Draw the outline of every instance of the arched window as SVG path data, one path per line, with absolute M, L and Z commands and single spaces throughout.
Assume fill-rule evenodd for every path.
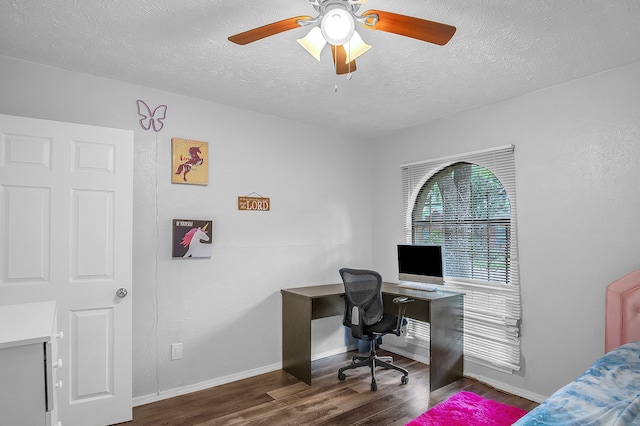
M 517 246 L 515 190 L 515 166 L 513 146 L 402 166 L 406 220 L 406 242 L 413 244 L 437 244 L 442 246 L 443 256 L 444 286 L 464 293 L 464 347 L 466 360 L 504 371 L 511 372 L 520 368 L 520 299 Z M 417 340 L 416 336 L 409 336 L 409 341 Z
M 485 167 L 466 162 L 458 162 L 446 167 L 429 178 L 419 192 L 412 212 L 412 244 L 434 244 L 443 245 L 445 274 L 454 277 L 506 283 L 510 283 L 510 202 L 505 189 L 495 175 Z

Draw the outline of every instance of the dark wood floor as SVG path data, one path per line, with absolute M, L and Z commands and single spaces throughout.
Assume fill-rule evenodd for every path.
M 346 372 L 346 381 L 337 380 L 337 369 L 349 363 L 354 353 L 346 353 L 314 361 L 312 365 L 312 386 L 306 385 L 284 371 L 277 371 L 205 390 L 133 408 L 133 421 L 120 425 L 177 425 L 200 426 L 223 425 L 375 425 L 400 426 L 423 413 L 429 408 L 461 390 L 466 390 L 502 403 L 530 410 L 539 404 L 513 395 L 507 394 L 474 380 L 466 378 L 430 393 L 428 389 L 429 366 L 392 354 L 395 363 L 410 370 L 408 385 L 400 385 L 401 374 L 390 370 L 377 370 L 378 391 L 370 392 L 370 373 L 365 367 Z

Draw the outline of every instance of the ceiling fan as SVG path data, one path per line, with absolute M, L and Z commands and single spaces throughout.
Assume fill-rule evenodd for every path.
M 313 26 L 310 32 L 303 38 L 297 40 L 305 49 L 319 61 L 321 52 L 327 43 L 331 46 L 332 56 L 337 74 L 349 74 L 357 69 L 355 60 L 372 47 L 365 43 L 355 29 L 356 21 L 364 28 L 388 32 L 444 46 L 453 36 L 456 31 L 454 26 L 395 13 L 377 10 L 369 10 L 357 15 L 360 5 L 368 0 L 308 0 L 319 15 L 315 17 L 307 16 L 298 16 L 275 22 L 228 37 L 229 41 L 240 45 L 244 45 L 276 34 L 303 26 Z

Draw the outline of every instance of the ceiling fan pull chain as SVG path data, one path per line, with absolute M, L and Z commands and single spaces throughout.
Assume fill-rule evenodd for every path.
M 332 51 L 333 57 L 334 67 L 336 71 L 336 75 L 338 70 L 338 65 L 337 52 L 338 50 L 337 45 Z
M 351 55 L 350 57 L 351 50 L 350 41 L 348 42 L 349 46 L 349 49 L 347 49 L 347 55 L 348 71 L 346 76 L 347 78 L 347 80 L 351 80 L 352 76 L 351 69 Z
M 338 89 L 337 80 L 337 71 L 338 67 L 337 54 L 337 48 L 336 48 L 332 50 L 332 52 L 334 56 L 333 61 L 334 59 L 334 68 L 336 69 L 336 73 L 334 77 L 336 80 L 334 87 L 334 93 L 337 93 Z

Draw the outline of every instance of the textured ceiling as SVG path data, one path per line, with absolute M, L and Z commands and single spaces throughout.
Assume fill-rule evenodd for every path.
M 5 0 L 0 2 L 0 54 L 66 69 L 143 85 L 225 104 L 348 131 L 363 136 L 379 135 L 483 105 L 640 60 L 640 0 L 370 0 L 359 10 L 378 9 L 446 23 L 457 27 L 457 32 L 447 46 L 439 46 L 388 33 L 359 29 L 362 38 L 374 48 L 357 60 L 358 69 L 350 79 L 335 75 L 327 48 L 320 64 L 295 42 L 309 31 L 301 27 L 241 47 L 228 41 L 227 36 L 297 15 L 317 15 L 307 0 Z

